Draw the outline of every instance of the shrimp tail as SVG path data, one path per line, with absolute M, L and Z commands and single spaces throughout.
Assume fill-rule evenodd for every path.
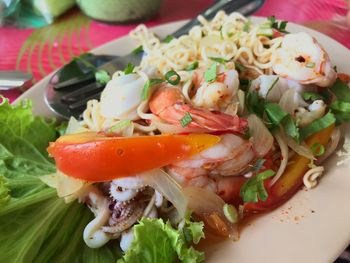
M 239 118 L 237 115 L 233 116 L 220 112 L 210 111 L 202 109 L 198 109 L 185 103 L 180 91 L 175 88 L 168 88 L 158 91 L 153 97 L 149 104 L 151 112 L 161 119 L 166 121 L 168 123 L 176 125 L 180 125 L 180 120 L 188 113 L 191 115 L 192 121 L 187 124 L 187 128 L 193 128 L 196 130 L 204 132 L 206 131 L 213 132 L 224 132 L 226 131 L 240 133 L 244 133 L 248 125 L 247 120 Z
M 189 127 L 201 127 L 206 129 L 210 131 L 228 131 L 232 132 L 243 133 L 247 129 L 248 123 L 246 119 L 239 118 L 237 115 L 232 116 L 224 113 L 218 112 L 205 111 L 191 108 L 186 105 L 183 110 L 189 112 L 192 118 L 192 122 L 189 125 Z

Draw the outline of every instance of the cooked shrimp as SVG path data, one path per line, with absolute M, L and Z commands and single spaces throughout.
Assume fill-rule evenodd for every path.
M 201 131 L 228 131 L 241 133 L 247 128 L 247 122 L 245 119 L 241 119 L 237 116 L 230 115 L 219 112 L 213 112 L 203 109 L 197 109 L 190 105 L 186 104 L 182 92 L 176 87 L 169 86 L 165 85 L 158 90 L 152 97 L 149 103 L 151 112 L 164 121 L 168 123 L 180 126 L 180 121 L 188 112 L 191 116 L 192 120 L 187 126 L 189 128 L 196 128 Z
M 181 161 L 168 166 L 169 173 L 183 186 L 194 186 L 204 188 L 226 196 L 231 184 L 222 183 L 222 181 L 228 182 L 235 181 L 226 179 L 225 178 L 242 175 L 249 168 L 251 163 L 256 159 L 256 155 L 253 149 L 253 145 L 249 140 L 245 140 L 238 136 L 233 134 L 225 134 L 220 136 L 221 140 L 219 143 L 200 153 L 186 160 Z
M 218 74 L 217 80 L 209 83 L 204 81 L 199 75 L 194 79 L 200 82 L 194 85 L 198 87 L 192 101 L 195 106 L 211 110 L 221 111 L 226 109 L 228 105 L 232 103 L 234 96 L 236 96 L 239 87 L 239 83 L 238 74 L 236 70 L 229 70 Z M 199 74 L 205 74 L 200 72 Z
M 321 87 L 327 87 L 333 84 L 336 78 L 336 73 L 332 66 L 328 55 L 321 45 L 317 41 L 317 40 L 308 34 L 303 32 L 285 35 L 280 48 L 276 49 L 276 59 L 273 66 L 273 69 L 276 74 L 289 79 L 297 81 L 302 84 L 315 84 Z

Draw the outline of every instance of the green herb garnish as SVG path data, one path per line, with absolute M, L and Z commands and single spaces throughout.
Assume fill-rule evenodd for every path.
M 350 91 L 348 85 L 342 81 L 338 78 L 334 84 L 330 88 L 331 91 L 335 94 L 338 99 L 342 101 L 349 102 L 350 104 Z
M 130 120 L 122 120 L 120 121 L 116 124 L 109 128 L 108 131 L 109 133 L 113 133 L 122 129 L 123 128 L 128 126 L 132 124 L 132 121 Z
M 276 103 L 266 103 L 265 106 L 265 110 L 269 119 L 275 126 L 279 126 L 283 119 L 288 116 L 288 113 L 282 110 L 280 106 Z
M 223 59 L 225 58 L 215 57 L 209 57 L 209 59 L 211 59 L 213 61 L 217 62 L 221 64 L 224 64 L 230 61 L 231 60 Z
M 285 133 L 299 143 L 300 141 L 300 136 L 299 129 L 293 119 L 291 115 L 281 109 L 281 107 L 276 103 L 266 103 L 265 106 L 265 112 L 267 113 L 268 119 L 271 121 L 272 125 L 269 129 L 273 129 L 280 126 L 283 128 Z
M 129 62 L 124 70 L 124 74 L 127 75 L 133 73 L 133 71 L 135 67 L 133 64 L 130 63 Z
M 286 31 L 286 26 L 287 28 L 288 21 L 282 21 L 279 23 L 277 22 L 279 21 L 277 21 L 275 16 L 272 16 L 268 18 L 269 24 L 270 22 L 271 27 L 277 30 L 282 33 L 288 33 L 290 32 Z
M 310 147 L 312 148 L 310 148 L 312 152 L 314 155 L 314 156 L 318 157 L 323 155 L 325 151 L 325 147 L 321 144 L 319 143 L 315 143 Z
M 266 101 L 264 99 L 260 98 L 257 92 L 256 91 L 252 91 L 247 93 L 245 103 L 249 112 L 255 114 L 261 118 L 262 118 L 265 110 L 265 105 Z
M 140 46 L 139 46 L 133 50 L 132 51 L 131 53 L 135 55 L 137 55 L 143 52 L 144 52 L 143 47 L 141 44 Z
M 179 84 L 181 80 L 180 76 L 176 71 L 172 70 L 168 71 L 165 75 L 165 77 L 166 81 L 172 85 L 177 85 Z
M 222 31 L 222 27 L 221 25 L 219 29 L 221 41 L 222 40 L 224 39 Z
M 337 97 L 337 100 L 332 103 L 331 102 L 330 108 L 332 111 L 337 121 L 336 122 L 337 125 L 350 121 L 350 90 L 347 84 L 342 81 L 338 78 L 336 81 L 329 90 Z M 328 100 L 332 96 L 328 94 L 330 92 L 324 94 L 328 96 Z
M 285 133 L 292 138 L 297 142 L 300 143 L 300 134 L 299 129 L 295 122 L 290 114 L 288 114 L 288 115 L 283 121 L 282 119 L 282 123 L 281 123 Z
M 314 92 L 304 92 L 302 95 L 303 99 L 307 101 L 323 100 L 325 99 L 322 95 Z
M 184 127 L 185 127 L 192 122 L 192 117 L 189 112 L 186 112 L 186 113 L 183 118 L 180 119 L 181 126 Z
M 233 205 L 225 203 L 223 207 L 223 210 L 224 214 L 228 221 L 234 224 L 235 223 L 237 223 L 238 219 L 238 214 L 237 210 Z
M 267 99 L 268 95 L 273 88 L 275 87 L 279 80 L 279 77 L 277 77 L 270 86 L 266 95 L 266 97 Z
M 97 70 L 95 73 L 95 78 L 97 82 L 98 83 L 102 85 L 104 85 L 108 83 L 111 79 L 111 78 L 107 71 L 103 70 Z
M 165 43 L 170 43 L 174 38 L 175 37 L 171 35 L 167 35 L 165 39 L 162 41 Z
M 333 110 L 332 111 L 336 112 L 340 112 L 350 114 L 350 103 L 348 102 L 337 100 L 332 103 L 331 103 L 329 107 L 331 107 L 329 108 Z
M 273 32 L 272 28 L 268 27 L 270 26 L 264 27 L 263 26 L 263 25 L 259 27 L 257 31 L 257 34 L 261 36 L 272 37 L 274 33 Z
M 321 118 L 314 121 L 305 127 L 300 128 L 299 130 L 301 139 L 305 139 L 314 134 L 328 127 L 336 122 L 336 119 L 333 113 L 329 111 L 328 113 Z
M 247 69 L 244 65 L 239 62 L 235 61 L 235 67 L 239 72 L 243 72 L 247 70 Z
M 205 81 L 207 82 L 211 82 L 216 80 L 217 76 L 217 63 L 213 63 L 211 67 L 205 71 L 204 76 Z
M 245 23 L 243 27 L 243 31 L 245 32 L 249 32 L 250 28 L 252 24 L 252 22 L 250 18 Z
M 339 125 L 345 122 L 346 122 L 350 121 L 350 103 L 348 102 L 337 100 L 332 103 L 329 106 L 335 116 L 335 117 L 337 120 L 336 124 Z
M 185 70 L 187 71 L 191 71 L 197 69 L 199 64 L 198 61 L 196 61 L 186 67 Z
M 264 201 L 266 201 L 268 197 L 268 194 L 264 186 L 264 182 L 266 179 L 275 175 L 275 172 L 272 170 L 267 170 L 265 171 L 260 173 L 248 179 L 243 185 L 240 190 L 240 195 L 245 203 L 249 202 L 253 202 L 255 203 L 259 201 L 259 200 Z
M 249 89 L 251 85 L 252 81 L 253 80 L 247 79 L 239 79 L 240 87 L 240 89 L 244 91 L 245 92 L 247 92 Z
M 149 79 L 149 81 L 148 79 L 144 85 L 141 96 L 142 101 L 143 100 L 147 100 L 149 97 L 150 90 L 151 86 L 164 82 L 164 80 L 162 79 Z

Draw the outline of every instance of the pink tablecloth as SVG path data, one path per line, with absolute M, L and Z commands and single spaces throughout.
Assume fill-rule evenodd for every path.
M 126 34 L 137 25 L 108 25 L 93 21 L 89 19 L 76 10 L 72 10 L 50 26 L 38 29 L 28 29 L 0 28 L 0 70 L 10 70 L 19 69 L 34 74 L 34 81 L 38 81 L 52 71 L 67 62 L 73 57 L 111 40 Z M 342 24 L 347 8 L 346 0 L 296 0 L 292 1 L 266 0 L 264 6 L 254 15 L 265 16 L 275 15 L 279 18 L 301 23 L 320 28 L 337 40 L 350 47 L 350 32 L 345 26 L 333 26 Z M 153 26 L 159 24 L 192 17 L 211 4 L 214 0 L 165 0 L 159 13 L 150 21 L 146 22 L 147 26 Z M 19 96 L 20 91 L 2 92 L 0 93 L 12 100 Z

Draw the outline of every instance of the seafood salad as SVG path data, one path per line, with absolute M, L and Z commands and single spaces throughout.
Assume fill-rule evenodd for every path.
M 112 244 L 123 251 L 119 262 L 201 262 L 205 255 L 194 247 L 201 239 L 215 236 L 239 240 L 238 225 L 250 215 L 273 210 L 288 200 L 302 187 L 315 188 L 324 173 L 323 162 L 335 151 L 341 140 L 343 124 L 350 119 L 350 106 L 349 74 L 338 72 L 324 48 L 313 36 L 303 32 L 291 33 L 287 31 L 287 21 L 278 22 L 273 16 L 260 24 L 253 24 L 251 20 L 238 13 L 227 14 L 219 12 L 210 22 L 199 16 L 200 26 L 193 27 L 188 34 L 177 38 L 169 36 L 162 41 L 142 24 L 129 34 L 140 46 L 132 52 L 144 52 L 140 65 L 129 64 L 123 71 L 114 72 L 98 100 L 89 100 L 80 120 L 71 117 L 64 135 L 51 142 L 47 150 L 56 163 L 56 171 L 40 177 L 41 181 L 53 188 L 68 203 L 84 203 L 94 216 L 84 225 L 82 237 L 87 246 L 95 250 Z

